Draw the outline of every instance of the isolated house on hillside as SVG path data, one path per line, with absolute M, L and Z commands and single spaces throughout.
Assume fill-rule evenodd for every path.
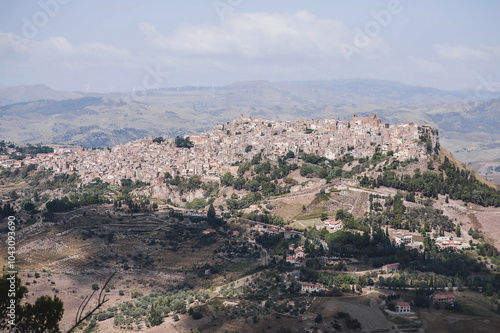
M 322 286 L 318 284 L 315 284 L 306 282 L 302 282 L 301 285 L 301 292 L 303 293 L 318 292 L 323 290 Z
M 438 294 L 434 295 L 434 301 L 435 301 L 439 303 L 443 303 L 454 304 L 455 300 L 455 296 L 451 294 Z
M 411 233 L 404 233 L 401 237 L 401 242 L 405 244 L 413 243 L 413 234 Z
M 391 264 L 387 264 L 383 266 L 382 265 L 382 270 L 387 273 L 398 271 L 400 263 L 392 263 Z
M 396 312 L 401 313 L 406 313 L 411 311 L 410 304 L 406 302 L 400 302 L 396 303 Z

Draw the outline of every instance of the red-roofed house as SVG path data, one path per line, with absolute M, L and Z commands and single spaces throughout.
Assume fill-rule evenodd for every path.
M 337 231 L 342 229 L 343 228 L 343 224 L 342 221 L 337 220 L 330 223 L 330 228 L 329 226 L 330 231 Z
M 454 304 L 455 300 L 455 296 L 451 294 L 438 294 L 434 295 L 434 300 L 438 302 L 439 303 L 445 303 Z
M 343 228 L 343 224 L 342 221 L 336 221 L 329 219 L 327 219 L 323 221 L 324 225 L 324 228 L 330 231 L 330 232 L 334 232 L 342 229 Z
M 399 263 L 393 263 L 389 264 L 382 266 L 382 270 L 386 272 L 386 273 L 391 272 L 397 271 L 399 268 Z
M 318 284 L 315 284 L 306 282 L 302 282 L 301 285 L 301 292 L 305 293 L 312 292 L 318 292 L 322 290 L 323 290 L 322 286 Z
M 401 313 L 406 313 L 411 311 L 410 306 L 410 304 L 406 302 L 399 302 L 397 303 L 396 304 L 396 312 Z
M 299 251 L 294 251 L 295 260 L 296 259 L 304 259 L 307 255 L 307 253 L 303 252 L 301 248 Z

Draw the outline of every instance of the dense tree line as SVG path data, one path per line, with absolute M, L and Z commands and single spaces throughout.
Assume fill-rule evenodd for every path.
M 477 204 L 484 206 L 500 207 L 500 192 L 497 190 L 479 181 L 471 171 L 458 168 L 455 164 L 451 163 L 446 156 L 444 161 L 438 168 L 438 172 L 426 171 L 422 173 L 417 168 L 413 176 L 408 174 L 399 175 L 389 169 L 385 171 L 375 179 L 371 179 L 374 187 L 385 186 L 412 192 L 420 192 L 425 196 L 438 199 L 438 194 L 444 195 L 448 195 L 450 199 L 456 199 Z
M 46 209 L 50 212 L 65 212 L 77 207 L 89 205 L 94 204 L 98 204 L 107 202 L 107 200 L 99 195 L 95 194 L 89 194 L 85 193 L 80 196 L 73 195 L 72 197 L 65 196 L 61 198 L 54 199 L 46 203 Z
M 311 229 L 306 229 L 306 234 L 309 240 L 306 244 L 310 264 L 314 262 L 314 257 L 324 255 L 319 251 L 310 251 L 308 247 L 319 238 L 325 240 L 329 247 L 328 256 L 354 257 L 372 265 L 376 269 L 385 264 L 396 262 L 400 264 L 399 274 L 389 278 L 380 278 L 378 285 L 393 288 L 415 287 L 424 288 L 442 288 L 450 286 L 465 286 L 474 290 L 483 290 L 489 295 L 500 291 L 500 274 L 491 272 L 484 263 L 467 254 L 448 250 L 444 251 L 439 251 L 434 241 L 429 238 L 424 239 L 425 247 L 423 252 L 416 249 L 407 249 L 403 246 L 395 246 L 381 229 L 375 229 L 372 234 L 366 233 L 361 234 L 347 231 L 339 231 L 331 234 L 327 232 Z M 348 275 L 329 273 L 322 277 L 312 267 L 322 270 L 322 266 L 309 266 L 304 273 L 314 282 L 318 277 L 323 279 L 323 283 L 327 284 L 341 281 L 333 281 L 333 277 L 348 277 Z M 487 244 L 481 244 L 478 248 L 478 252 L 482 255 L 497 255 L 497 250 Z M 361 278 L 357 281 L 350 281 L 349 284 L 358 283 L 362 285 L 370 284 L 369 277 Z
M 491 272 L 484 263 L 475 259 L 467 254 L 448 250 L 440 252 L 434 241 L 429 238 L 425 238 L 423 252 L 416 249 L 407 249 L 403 246 L 396 246 L 381 228 L 375 228 L 371 234 L 346 231 L 338 231 L 334 233 L 329 233 L 324 230 L 311 229 L 306 229 L 305 233 L 310 243 L 314 243 L 316 239 L 322 239 L 326 241 L 329 247 L 328 256 L 354 257 L 370 264 L 375 268 L 391 263 L 400 263 L 400 269 L 411 272 L 432 273 L 437 274 L 455 286 L 460 285 L 475 289 L 481 289 L 496 292 L 500 292 L 500 274 Z M 482 244 L 477 247 L 479 255 L 497 255 L 498 251 L 493 247 L 487 244 Z M 405 282 L 400 281 L 386 282 L 382 281 L 381 285 L 397 287 L 409 287 L 412 282 L 405 278 Z M 428 288 L 437 287 L 434 277 L 434 282 L 430 281 L 422 286 Z M 307 251 L 310 257 L 324 255 L 319 251 Z M 415 284 L 418 279 L 414 279 Z

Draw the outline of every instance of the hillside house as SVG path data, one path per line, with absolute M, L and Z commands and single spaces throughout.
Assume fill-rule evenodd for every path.
M 335 232 L 342 229 L 343 228 L 343 224 L 342 221 L 336 221 L 329 219 L 327 219 L 323 221 L 324 227 L 324 229 L 326 229 L 330 232 Z
M 298 263 L 297 262 L 294 256 L 287 256 L 286 258 L 286 262 L 294 265 Z
M 454 304 L 455 300 L 455 296 L 451 294 L 438 294 L 434 295 L 434 301 L 435 301 L 439 303 L 443 303 Z
M 332 221 L 329 226 L 329 231 L 333 232 L 341 230 L 343 227 L 343 225 L 342 221 Z
M 318 284 L 315 284 L 306 282 L 302 282 L 301 285 L 301 292 L 303 293 L 318 292 L 323 290 L 322 286 Z
M 294 257 L 296 260 L 300 260 L 304 259 L 307 255 L 307 253 L 303 252 L 303 251 L 302 247 L 297 247 L 299 248 L 294 249 Z
M 404 233 L 401 237 L 401 243 L 406 244 L 414 243 L 413 242 L 413 234 L 411 233 Z
M 400 302 L 396 303 L 396 312 L 401 313 L 406 313 L 411 312 L 410 304 L 406 302 Z
M 438 242 L 438 244 L 440 247 L 441 248 L 456 248 L 461 246 L 462 244 L 462 242 L 458 241 L 445 241 L 441 242 Z
M 387 273 L 394 272 L 398 271 L 400 263 L 391 263 L 391 264 L 387 264 L 383 266 L 382 265 L 382 270 Z

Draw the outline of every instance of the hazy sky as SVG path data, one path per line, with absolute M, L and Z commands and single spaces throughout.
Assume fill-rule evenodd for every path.
M 500 90 L 500 1 L 440 0 L 400 1 L 396 0 L 344 1 L 318 0 L 155 0 L 0 0 L 0 86 L 26 85 L 43 83 L 54 89 L 104 92 L 185 85 L 225 85 L 236 81 L 257 80 L 281 81 L 292 80 L 328 80 L 350 78 L 370 78 L 398 81 L 409 84 L 449 89 L 475 88 Z

